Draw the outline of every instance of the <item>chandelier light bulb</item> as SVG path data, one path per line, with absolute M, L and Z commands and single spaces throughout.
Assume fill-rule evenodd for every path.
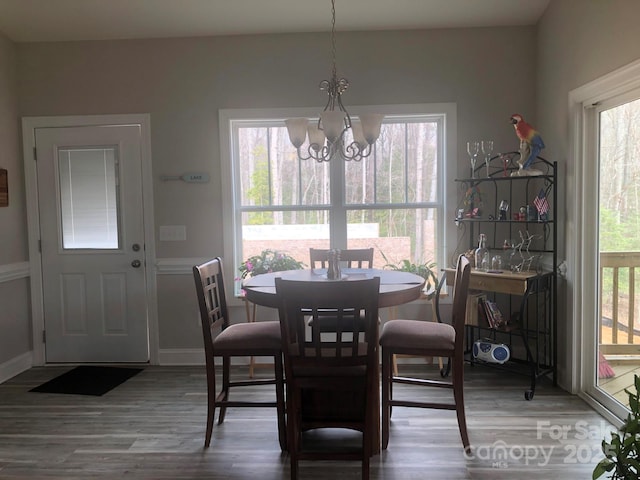
M 309 122 L 307 118 L 293 118 L 285 120 L 285 124 L 288 130 L 290 141 L 298 150 L 306 140 L 307 131 L 307 127 Z
M 381 126 L 384 116 L 381 114 L 369 113 L 371 114 L 362 114 L 359 116 L 362 124 L 362 128 L 365 140 L 370 145 L 374 143 L 378 139 L 381 130 Z

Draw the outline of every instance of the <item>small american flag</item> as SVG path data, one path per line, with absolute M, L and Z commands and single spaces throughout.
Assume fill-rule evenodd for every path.
M 546 214 L 549 209 L 549 205 L 545 193 L 544 189 L 541 189 L 539 193 L 533 202 L 538 212 L 541 216 Z

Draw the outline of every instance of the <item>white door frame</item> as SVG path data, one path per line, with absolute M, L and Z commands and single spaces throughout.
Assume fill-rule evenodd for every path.
M 596 300 L 598 296 L 598 222 L 593 220 L 597 208 L 598 196 L 592 193 L 597 191 L 598 174 L 594 169 L 597 164 L 598 153 L 595 142 L 589 140 L 587 133 L 595 128 L 593 111 L 591 107 L 607 99 L 640 88 L 640 61 L 636 61 L 570 92 L 569 97 L 569 117 L 571 129 L 570 154 L 573 167 L 572 183 L 566 186 L 574 194 L 566 199 L 574 204 L 568 210 L 568 218 L 574 218 L 575 222 L 566 233 L 568 241 L 565 249 L 574 254 L 568 256 L 569 270 L 573 272 L 573 300 L 568 307 L 571 322 L 572 374 L 571 391 L 577 393 L 597 411 L 614 424 L 619 423 L 627 414 L 626 410 L 615 408 L 611 410 L 603 405 L 602 400 L 593 388 L 593 376 L 596 369 L 595 328 L 597 321 Z
M 113 125 L 140 125 L 142 136 L 141 152 L 145 242 L 144 257 L 146 264 L 146 280 L 148 311 L 149 348 L 150 364 L 158 364 L 158 351 L 159 347 L 158 332 L 154 221 L 153 204 L 153 190 L 150 137 L 150 118 L 148 114 L 124 114 L 119 115 L 54 116 L 48 117 L 26 117 L 22 118 L 23 144 L 23 157 L 25 169 L 25 190 L 27 209 L 27 224 L 28 230 L 33 346 L 32 359 L 33 365 L 41 366 L 45 364 L 45 345 L 43 341 L 44 319 L 41 256 L 39 247 L 40 235 L 40 214 L 38 204 L 37 175 L 34 156 L 35 148 L 35 128 Z

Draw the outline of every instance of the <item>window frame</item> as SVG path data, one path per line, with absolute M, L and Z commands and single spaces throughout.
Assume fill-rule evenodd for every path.
M 575 222 L 565 239 L 566 263 L 566 276 L 569 282 L 573 282 L 573 298 L 568 299 L 566 308 L 569 321 L 569 348 L 567 369 L 571 392 L 578 395 L 602 415 L 616 425 L 627 416 L 628 410 L 618 402 L 612 401 L 596 387 L 596 379 L 598 363 L 596 326 L 598 325 L 599 273 L 598 217 L 599 207 L 599 195 L 592 194 L 599 191 L 599 167 L 599 118 L 600 111 L 640 98 L 640 61 L 635 61 L 569 92 L 570 147 L 569 158 L 574 168 L 567 173 L 567 193 L 568 210 Z
M 287 118 L 298 117 L 316 117 L 323 107 L 297 108 L 243 109 L 220 109 L 219 114 L 219 123 L 221 166 L 221 179 L 224 231 L 224 247 L 223 256 L 227 259 L 224 263 L 225 273 L 228 282 L 227 291 L 236 291 L 233 287 L 237 272 L 234 267 L 243 260 L 238 253 L 235 246 L 240 239 L 242 224 L 241 218 L 242 210 L 234 208 L 239 194 L 237 190 L 238 164 L 232 161 L 238 150 L 236 130 L 239 125 L 245 126 L 264 121 L 282 121 Z M 438 196 L 436 208 L 438 217 L 436 232 L 436 244 L 442 246 L 435 260 L 439 266 L 447 266 L 449 254 L 456 250 L 457 238 L 454 222 L 446 220 L 453 217 L 452 210 L 456 204 L 456 195 L 454 181 L 457 168 L 457 107 L 455 103 L 435 103 L 429 104 L 395 105 L 377 105 L 354 107 L 349 107 L 349 112 L 353 115 L 373 112 L 385 114 L 385 122 L 390 118 L 396 118 L 401 121 L 414 117 L 431 115 L 442 117 L 442 125 L 438 171 L 443 173 L 438 177 Z M 368 205 L 344 204 L 344 188 L 337 189 L 331 188 L 332 202 L 330 213 L 334 208 L 345 215 L 348 210 L 367 209 Z M 332 244 L 338 245 L 347 243 L 346 231 L 336 231 L 332 224 L 331 229 Z M 343 168 L 331 168 L 331 182 L 340 185 L 344 185 Z M 400 207 L 398 204 L 380 204 L 380 207 Z M 410 209 L 414 204 L 408 203 L 401 206 Z M 239 300 L 230 299 L 234 304 L 239 305 Z M 339 202 L 339 206 L 333 207 L 334 202 Z M 337 197 L 336 190 L 340 192 Z

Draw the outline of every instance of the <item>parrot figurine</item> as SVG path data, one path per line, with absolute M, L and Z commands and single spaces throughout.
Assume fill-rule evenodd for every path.
M 545 145 L 540 135 L 532 126 L 525 122 L 522 116 L 518 114 L 514 114 L 510 117 L 510 121 L 513 125 L 517 136 L 520 140 L 520 151 L 521 155 L 519 163 L 520 165 L 520 174 L 539 174 L 536 172 L 524 173 L 521 171 L 529 169 L 530 165 L 534 162 L 536 158 Z

